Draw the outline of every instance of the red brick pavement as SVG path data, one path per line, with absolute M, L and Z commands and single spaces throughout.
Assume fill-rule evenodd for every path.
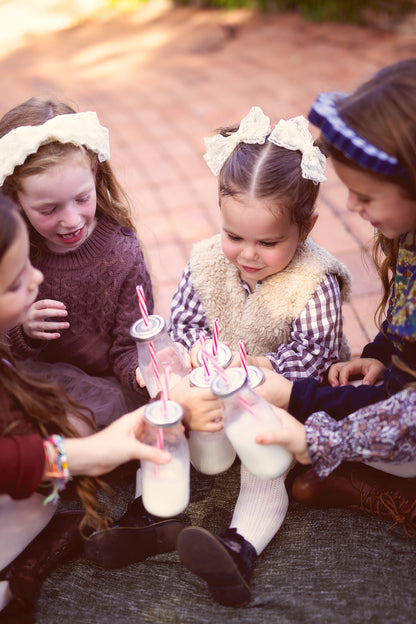
M 110 130 L 113 165 L 131 198 L 140 235 L 147 252 L 156 289 L 157 311 L 167 317 L 171 297 L 194 242 L 217 232 L 219 221 L 215 180 L 203 160 L 203 137 L 223 123 L 238 121 L 254 105 L 260 105 L 273 120 L 307 113 L 311 103 L 319 91 L 338 90 L 349 91 L 384 65 L 416 54 L 415 34 L 401 34 L 342 24 L 306 22 L 296 15 L 260 15 L 244 10 L 227 12 L 189 8 L 173 8 L 159 1 L 125 14 L 106 7 L 89 16 L 82 12 L 82 2 L 27 2 L 15 0 L 0 3 L 0 78 L 2 89 L 0 114 L 32 95 L 55 95 L 73 103 L 81 110 L 96 110 L 101 120 Z M 323 185 L 318 205 L 320 216 L 312 237 L 348 265 L 353 275 L 353 293 L 350 303 L 345 306 L 345 328 L 354 355 L 374 334 L 373 314 L 379 297 L 379 284 L 370 260 L 365 266 L 363 258 L 369 258 L 365 245 L 372 238 L 371 226 L 344 209 L 346 193 L 330 169 L 327 183 Z M 52 22 L 54 4 L 74 9 L 66 21 Z M 33 11 L 18 11 L 10 26 L 3 18 L 5 11 L 27 4 Z

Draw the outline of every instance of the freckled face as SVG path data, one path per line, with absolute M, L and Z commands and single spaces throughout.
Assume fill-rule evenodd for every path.
M 252 291 L 258 282 L 269 276 L 282 271 L 291 261 L 297 249 L 300 239 L 300 233 L 299 226 L 291 222 L 285 211 L 281 210 L 277 216 L 271 212 L 272 205 L 270 201 L 262 199 L 254 199 L 245 197 L 237 199 L 234 197 L 226 196 L 221 198 L 221 213 L 222 221 L 221 234 L 222 248 L 225 255 L 230 262 L 238 268 L 241 277 L 249 286 Z M 273 203 L 274 213 L 278 207 Z
M 373 175 L 354 169 L 343 163 L 333 161 L 334 168 L 338 176 L 348 190 L 347 209 L 358 214 L 363 219 L 369 222 L 385 236 L 390 239 L 394 239 L 403 234 L 416 230 L 416 200 L 406 196 L 403 190 L 394 183 L 377 179 Z
M 69 155 L 62 164 L 51 167 L 41 174 L 29 176 L 23 180 L 22 191 L 18 192 L 18 199 L 30 223 L 45 240 L 48 248 L 55 253 L 63 253 L 74 250 L 83 244 L 95 227 L 96 200 L 95 173 L 87 157 L 81 158 L 77 155 Z
M 15 239 L 1 259 L 0 264 L 0 330 L 5 331 L 24 322 L 30 305 L 36 300 L 39 285 L 43 280 L 43 274 L 33 267 L 29 260 L 29 245 L 27 229 L 20 217 Z

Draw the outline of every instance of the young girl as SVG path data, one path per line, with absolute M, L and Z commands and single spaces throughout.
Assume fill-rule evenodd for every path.
M 20 359 L 25 359 L 24 367 L 58 382 L 80 403 L 91 408 L 99 425 L 105 425 L 127 411 L 146 402 L 149 394 L 136 382 L 137 352 L 129 333 L 130 326 L 139 316 L 135 287 L 142 283 L 150 313 L 153 308 L 152 286 L 145 261 L 128 212 L 126 201 L 109 164 L 108 130 L 99 124 L 96 114 L 92 112 L 77 113 L 70 107 L 58 101 L 33 98 L 8 112 L 0 121 L 0 181 L 2 193 L 19 203 L 29 224 L 32 262 L 45 276 L 36 302 L 31 306 L 27 319 L 9 332 L 12 351 Z
M 336 173 L 349 190 L 347 208 L 373 224 L 376 230 L 374 256 L 384 288 L 384 295 L 378 310 L 379 333 L 373 341 L 364 348 L 361 357 L 346 363 L 337 364 L 330 370 L 328 378 L 334 387 L 321 385 L 311 378 L 291 383 L 276 376 L 263 389 L 270 401 L 286 409 L 303 423 L 312 412 L 323 410 L 336 419 L 341 419 L 361 408 L 387 398 L 402 390 L 413 377 L 394 363 L 398 357 L 410 371 L 416 370 L 416 234 L 416 59 L 408 59 L 385 68 L 349 96 L 337 93 L 320 94 L 309 113 L 310 121 L 321 128 L 323 145 L 332 158 Z M 340 499 L 333 497 L 335 478 L 320 482 L 310 470 L 296 479 L 293 486 L 293 495 L 304 502 L 322 501 L 326 497 L 329 506 L 345 507 Z M 351 478 L 347 468 L 336 480 L 336 488 L 351 488 Z M 346 384 L 351 374 L 362 374 L 363 385 L 356 387 Z M 366 483 L 364 470 L 356 488 L 356 501 L 360 499 L 360 490 Z M 380 473 L 377 486 L 383 491 L 392 490 L 391 480 L 387 488 Z M 397 478 L 395 484 L 397 495 L 402 495 L 403 479 Z M 380 385 L 372 385 L 378 380 L 383 380 Z M 375 483 L 372 474 L 368 482 Z
M 1 340 L 0 349 L 0 388 L 1 402 L 0 431 L 0 518 L 1 522 L 0 555 L 0 612 L 4 608 L 12 596 L 33 606 L 41 581 L 52 568 L 81 544 L 80 525 L 85 512 L 72 512 L 55 514 L 59 491 L 63 489 L 70 478 L 77 475 L 98 475 L 108 472 L 121 463 L 142 457 L 164 463 L 170 459 L 164 454 L 142 444 L 136 439 L 144 428 L 140 413 L 132 413 L 120 419 L 107 430 L 82 439 L 74 439 L 80 435 L 72 422 L 83 422 L 92 432 L 93 424 L 71 399 L 57 387 L 35 376 L 19 370 Z M 36 298 L 43 275 L 29 262 L 29 245 L 27 229 L 14 204 L 4 197 L 0 197 L 0 332 L 4 332 L 19 323 L 24 322 L 30 308 Z M 79 476 L 75 479 L 77 491 L 86 509 L 85 526 L 101 527 L 106 525 L 105 511 L 96 499 L 96 493 L 100 483 L 94 479 Z M 51 493 L 49 483 L 55 484 L 49 504 L 44 505 L 45 497 Z M 36 492 L 43 482 L 43 495 Z M 42 536 L 34 538 L 48 524 Z
M 303 117 L 280 121 L 271 133 L 270 120 L 259 107 L 253 107 L 237 128 L 227 128 L 207 141 L 206 162 L 218 178 L 219 200 L 222 221 L 221 234 L 196 244 L 172 301 L 170 327 L 172 337 L 190 350 L 198 340 L 200 332 L 211 338 L 215 318 L 219 318 L 219 339 L 228 343 L 236 352 L 240 338 L 244 340 L 248 351 L 248 363 L 270 368 L 292 379 L 312 376 L 320 381 L 331 363 L 343 356 L 342 316 L 341 305 L 349 290 L 350 278 L 346 268 L 307 237 L 317 218 L 314 208 L 320 184 L 324 179 L 326 160 L 314 143 Z M 250 600 L 249 581 L 255 560 L 279 529 L 285 516 L 288 503 L 283 477 L 267 480 L 255 477 L 241 465 L 241 489 L 230 527 L 222 537 L 217 537 L 198 527 L 186 528 L 178 537 L 178 548 L 183 564 L 207 581 L 214 599 L 224 605 L 242 606 Z M 193 429 L 210 430 L 210 423 L 203 416 L 198 420 L 193 413 L 190 425 Z M 232 364 L 241 365 L 237 354 Z

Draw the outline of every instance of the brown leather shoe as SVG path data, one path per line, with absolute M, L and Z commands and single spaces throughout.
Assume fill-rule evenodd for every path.
M 330 476 L 325 479 L 321 480 L 312 468 L 309 469 L 294 480 L 291 493 L 294 500 L 306 504 L 327 508 L 348 508 L 355 509 L 363 513 L 377 516 L 391 523 L 390 529 L 397 525 L 401 527 L 408 538 L 416 538 L 416 478 L 404 478 L 391 475 L 358 462 L 345 462 L 332 472 Z

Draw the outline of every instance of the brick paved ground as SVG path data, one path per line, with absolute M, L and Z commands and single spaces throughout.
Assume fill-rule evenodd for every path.
M 0 79 L 2 87 L 0 114 L 33 95 L 54 95 L 76 104 L 79 110 L 96 110 L 103 124 L 111 130 L 112 162 L 131 198 L 140 235 L 148 255 L 156 289 L 157 311 L 167 317 L 171 297 L 194 242 L 217 231 L 219 220 L 216 193 L 216 182 L 203 160 L 203 137 L 225 122 L 238 121 L 254 105 L 260 105 L 273 121 L 307 112 L 318 91 L 350 90 L 382 66 L 416 54 L 416 36 L 410 32 L 401 34 L 339 24 L 311 24 L 294 15 L 257 15 L 243 9 L 226 13 L 190 8 L 173 8 L 160 0 L 128 13 L 106 8 L 101 0 L 62 2 L 54 0 L 16 0 L 0 2 Z M 320 217 L 312 237 L 346 263 L 353 274 L 353 296 L 345 311 L 346 332 L 354 354 L 374 335 L 373 313 L 379 296 L 379 285 L 370 261 L 366 267 L 362 257 L 369 259 L 364 245 L 372 238 L 371 226 L 345 211 L 345 192 L 330 169 L 319 200 Z

